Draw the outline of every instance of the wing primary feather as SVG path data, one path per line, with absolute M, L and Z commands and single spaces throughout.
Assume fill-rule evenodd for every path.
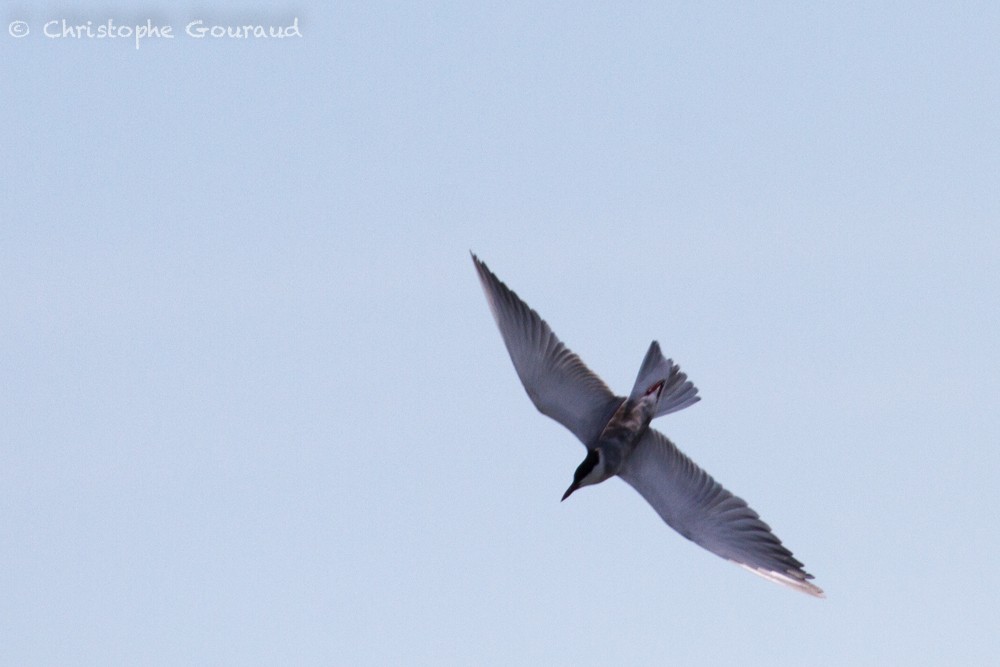
M 729 492 L 676 447 L 670 440 L 654 429 L 648 429 L 624 464 L 618 475 L 639 492 L 669 526 L 698 545 L 765 578 L 817 597 L 823 597 L 823 591 L 807 580 L 813 578 L 760 517 L 745 501 Z
M 615 396 L 603 381 L 586 366 L 579 357 L 561 342 L 544 320 L 509 288 L 473 253 L 472 258 L 490 307 L 516 371 L 529 397 L 539 411 L 561 423 L 572 432 L 588 447 L 593 444 L 613 411 L 625 398 Z

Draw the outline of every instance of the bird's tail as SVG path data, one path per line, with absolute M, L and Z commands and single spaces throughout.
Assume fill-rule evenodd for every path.
M 700 400 L 695 386 L 672 360 L 663 357 L 657 342 L 653 340 L 640 369 L 629 399 L 636 400 L 642 397 L 651 388 L 662 381 L 664 385 L 654 415 L 656 417 L 675 412 L 694 404 Z

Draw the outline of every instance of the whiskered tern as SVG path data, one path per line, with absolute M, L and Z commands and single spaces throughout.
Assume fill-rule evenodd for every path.
M 634 386 L 628 398 L 618 396 L 558 339 L 544 320 L 491 272 L 483 262 L 471 254 L 490 307 L 521 382 L 537 409 L 569 429 L 587 448 L 586 457 L 578 467 L 563 500 L 582 487 L 599 483 L 617 474 L 645 498 L 665 522 L 683 536 L 715 554 L 769 580 L 821 598 L 824 592 L 808 580 L 813 578 L 745 501 L 729 492 L 677 448 L 669 439 L 649 426 L 651 419 L 689 407 L 700 400 L 695 386 L 672 360 L 663 358 L 658 342 L 653 341 L 642 363 Z

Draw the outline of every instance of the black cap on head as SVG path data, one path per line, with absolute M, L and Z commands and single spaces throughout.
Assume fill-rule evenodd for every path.
M 580 482 L 588 476 L 592 472 L 599 461 L 600 457 L 597 449 L 590 449 L 584 461 L 579 465 L 574 474 L 574 478 L 573 482 L 564 494 L 561 500 L 564 500 L 571 495 L 574 491 L 578 489 Z

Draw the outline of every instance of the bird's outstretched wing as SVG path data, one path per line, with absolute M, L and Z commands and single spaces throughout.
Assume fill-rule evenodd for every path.
M 558 339 L 544 320 L 491 272 L 473 253 L 472 258 L 491 309 L 518 375 L 529 396 L 539 411 L 561 423 L 578 437 L 586 446 L 593 444 L 614 410 L 625 399 L 615 396 L 602 380 L 589 370 L 581 360 Z
M 803 570 L 803 566 L 772 532 L 770 528 L 746 502 L 728 491 L 684 454 L 668 439 L 654 429 L 648 429 L 618 474 L 648 501 L 665 522 L 684 536 L 708 550 L 770 580 L 818 597 L 823 597 L 823 591 L 808 581 L 812 576 Z

